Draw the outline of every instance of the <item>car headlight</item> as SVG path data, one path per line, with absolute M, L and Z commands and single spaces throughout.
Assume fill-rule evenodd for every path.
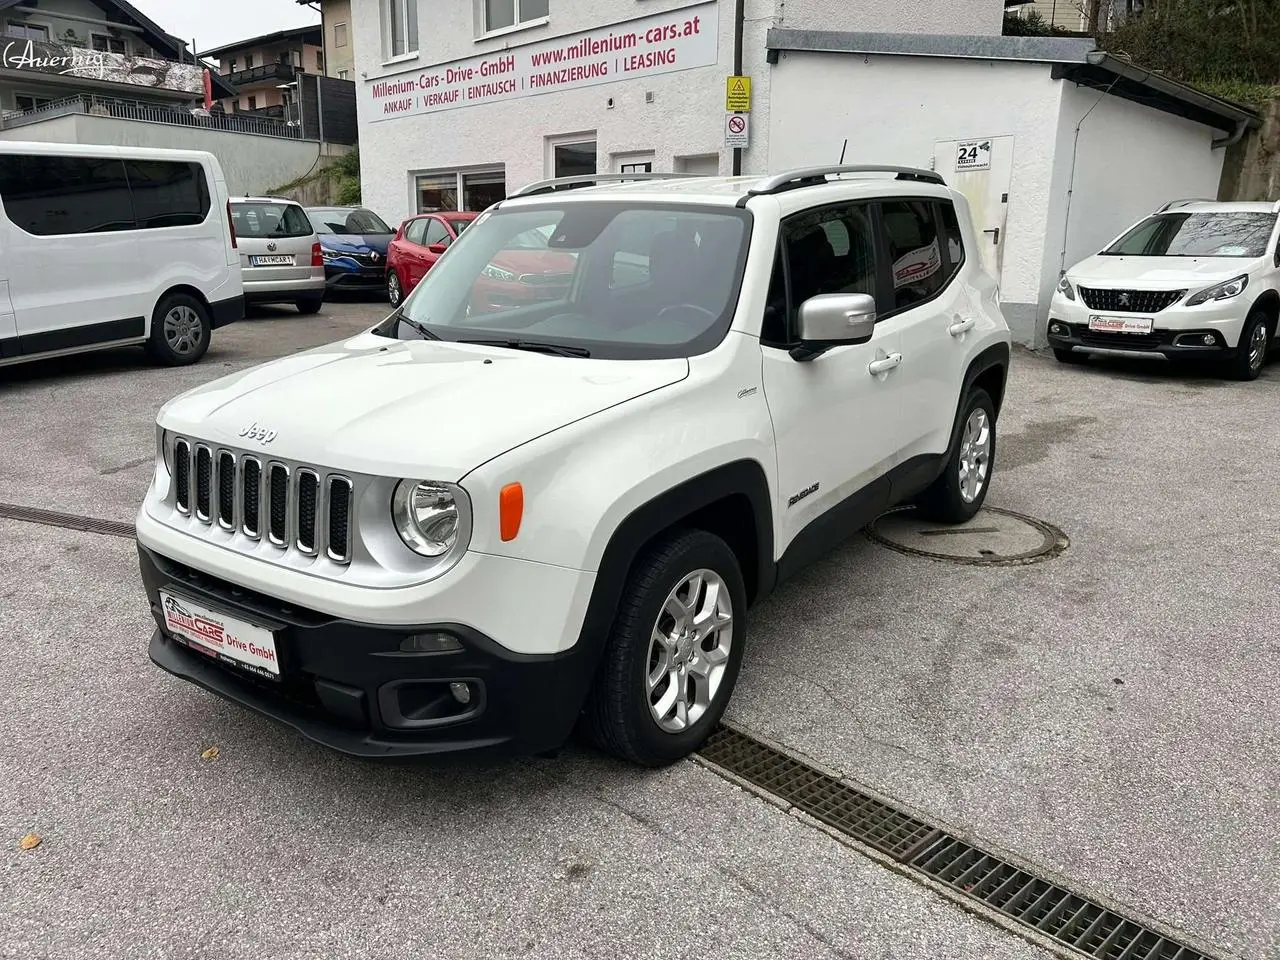
M 403 480 L 397 486 L 393 494 L 391 507 L 393 523 L 398 534 L 408 548 L 419 555 L 433 560 L 459 554 L 466 548 L 470 533 L 470 514 L 468 497 L 461 488 L 453 484 L 428 481 Z
M 157 435 L 158 456 L 164 464 L 166 471 L 172 474 L 173 470 L 172 455 L 172 440 L 167 430 L 163 429 L 157 423 L 156 427 Z
M 1057 291 L 1068 299 L 1073 301 L 1077 299 L 1074 288 L 1066 276 L 1064 275 L 1061 279 L 1057 287 Z
M 483 275 L 492 279 L 509 282 L 517 279 L 517 274 L 506 270 L 489 263 L 482 270 Z
M 324 261 L 328 261 L 336 259 L 342 256 L 339 252 L 322 246 L 321 249 L 321 256 Z
M 1192 295 L 1187 301 L 1187 306 L 1194 306 L 1203 304 L 1212 300 L 1216 301 L 1229 299 L 1240 295 L 1248 285 L 1248 275 L 1242 275 L 1226 282 L 1202 290 Z

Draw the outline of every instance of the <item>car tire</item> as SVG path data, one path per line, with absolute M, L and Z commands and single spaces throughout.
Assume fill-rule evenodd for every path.
M 196 363 L 204 356 L 210 344 L 212 329 L 210 312 L 205 304 L 194 296 L 183 293 L 173 293 L 162 299 L 153 314 L 147 349 L 154 359 L 167 366 L 182 366 Z
M 323 297 L 311 297 L 297 300 L 295 306 L 299 313 L 306 315 L 314 315 L 320 312 L 323 304 Z
M 716 728 L 736 684 L 746 638 L 746 591 L 737 557 L 722 539 L 702 530 L 690 530 L 666 535 L 653 544 L 633 567 L 584 712 L 582 731 L 596 747 L 639 766 L 658 767 L 673 763 L 696 751 Z
M 1075 353 L 1071 348 L 1053 348 L 1053 353 L 1058 362 L 1066 364 L 1075 365 L 1083 363 L 1087 355 Z
M 1248 315 L 1241 331 L 1236 354 L 1228 363 L 1228 375 L 1233 379 L 1241 381 L 1252 381 L 1258 378 L 1265 363 L 1272 334 L 1269 318 L 1265 310 L 1255 308 Z
M 404 298 L 402 282 L 397 271 L 393 270 L 388 273 L 387 288 L 388 301 L 394 307 L 399 307 Z
M 996 455 L 996 418 L 993 401 L 985 390 L 975 389 L 968 396 L 959 419 L 960 429 L 942 473 L 917 501 L 918 514 L 931 521 L 946 524 L 960 524 L 972 519 L 982 507 L 989 489 Z

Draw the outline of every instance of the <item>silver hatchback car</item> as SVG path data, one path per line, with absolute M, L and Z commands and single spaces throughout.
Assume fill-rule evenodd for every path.
M 266 197 L 246 197 L 231 199 L 231 214 L 239 248 L 245 299 L 247 303 L 293 303 L 302 314 L 313 314 L 319 311 L 325 295 L 325 270 L 318 238 L 304 209 L 295 201 Z

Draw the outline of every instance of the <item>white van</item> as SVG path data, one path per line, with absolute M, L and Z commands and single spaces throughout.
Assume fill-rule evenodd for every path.
M 229 193 L 218 160 L 210 153 L 193 151 L 0 141 L 0 365 L 131 344 L 143 344 L 157 361 L 170 365 L 194 364 L 206 353 L 214 329 L 244 317 L 244 299 L 236 241 L 228 209 Z

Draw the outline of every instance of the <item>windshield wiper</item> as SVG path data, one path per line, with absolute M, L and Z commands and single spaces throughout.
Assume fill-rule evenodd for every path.
M 567 357 L 586 358 L 590 357 L 590 351 L 582 347 L 563 345 L 540 341 L 516 339 L 464 339 L 456 342 L 485 346 L 492 346 L 536 352 L 543 352 Z
M 432 332 L 422 323 L 406 316 L 402 306 L 396 309 L 387 320 L 396 320 L 408 326 L 420 335 L 425 339 L 434 340 L 441 340 L 442 338 Z

